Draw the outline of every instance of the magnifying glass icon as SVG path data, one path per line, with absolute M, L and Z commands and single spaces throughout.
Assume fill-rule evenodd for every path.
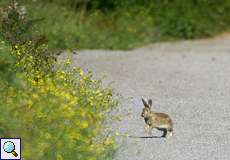
M 5 152 L 13 154 L 16 158 L 18 155 L 15 150 L 15 146 L 13 142 L 9 141 L 8 141 L 4 143 L 3 148 Z

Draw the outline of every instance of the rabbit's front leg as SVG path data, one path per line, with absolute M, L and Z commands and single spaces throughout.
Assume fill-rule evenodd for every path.
M 144 128 L 145 129 L 145 133 L 149 134 L 150 136 L 151 134 L 152 127 L 150 127 L 150 126 L 146 124 Z

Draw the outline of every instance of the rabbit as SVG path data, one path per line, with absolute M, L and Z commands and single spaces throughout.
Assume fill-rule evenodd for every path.
M 159 113 L 151 111 L 152 104 L 152 100 L 150 99 L 148 100 L 148 104 L 142 97 L 142 101 L 144 105 L 143 112 L 142 110 L 141 117 L 145 118 L 144 119 L 146 124 L 145 127 L 145 132 L 151 134 L 152 129 L 155 128 L 161 131 L 163 131 L 163 133 L 162 137 L 167 138 L 171 137 L 173 134 L 173 124 L 171 119 L 168 114 L 163 113 Z

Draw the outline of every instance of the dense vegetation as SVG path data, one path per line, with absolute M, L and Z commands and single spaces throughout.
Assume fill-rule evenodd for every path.
M 230 0 L 173 0 L 153 0 L 149 1 L 145 0 L 63 0 L 39 0 L 35 1 L 27 0 L 22 0 L 32 14 L 32 18 L 45 18 L 38 26 L 38 30 L 39 30 L 48 35 L 51 48 L 57 48 L 61 49 L 68 48 L 96 48 L 119 49 L 127 49 L 137 47 L 145 44 L 164 40 L 187 39 L 191 39 L 211 36 L 215 34 L 229 29 L 230 23 Z
M 67 159 L 86 160 L 103 160 L 112 159 L 113 155 L 114 143 L 112 135 L 105 131 L 105 120 L 108 113 L 117 103 L 114 99 L 112 89 L 102 87 L 101 81 L 93 80 L 91 73 L 84 73 L 81 68 L 70 67 L 71 63 L 70 59 L 63 60 L 61 63 L 57 63 L 55 55 L 50 53 L 44 40 L 40 36 L 31 34 L 33 26 L 31 24 L 35 20 L 29 20 L 22 12 L 20 6 L 12 5 L 1 10 L 0 25 L 1 30 L 0 47 L 0 137 L 21 137 L 23 150 L 22 158 L 26 160 L 39 160 L 43 159 L 50 160 L 62 160 Z

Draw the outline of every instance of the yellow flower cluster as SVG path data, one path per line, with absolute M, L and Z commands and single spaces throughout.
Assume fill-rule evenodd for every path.
M 27 38 L 24 37 L 24 27 L 28 25 L 26 19 L 19 17 L 17 6 L 8 7 L 10 12 L 4 21 L 5 23 L 6 34 L 3 34 L 8 41 L 13 46 L 9 46 L 4 42 L 0 40 L 0 74 L 10 74 L 4 79 L 0 78 L 0 138 L 4 133 L 4 137 L 21 137 L 23 141 L 23 159 L 27 160 L 34 159 L 35 154 L 37 159 L 55 160 L 74 159 L 94 160 L 101 159 L 113 149 L 113 139 L 103 135 L 101 131 L 104 128 L 103 123 L 105 119 L 105 114 L 116 104 L 112 97 L 110 88 L 103 88 L 100 81 L 92 80 L 92 73 L 84 73 L 82 69 L 78 68 L 71 68 L 71 58 L 67 59 L 59 65 L 56 60 L 53 54 L 49 52 L 47 45 L 43 44 L 42 40 L 36 37 L 31 41 L 25 42 Z M 4 56 L 10 56 L 9 61 L 5 62 Z M 6 45 L 9 50 L 8 53 L 3 50 Z M 22 31 L 23 35 L 17 35 L 18 31 Z M 2 62 L 5 66 L 4 71 L 2 68 Z M 6 130 L 8 132 L 1 132 Z M 13 27 L 13 30 L 9 29 Z
M 92 79 L 92 73 L 84 73 L 81 68 L 70 68 L 71 60 L 69 59 L 66 60 L 64 66 L 56 64 L 50 71 L 46 68 L 52 66 L 53 62 L 51 59 L 51 64 L 42 61 L 42 49 L 34 50 L 32 41 L 25 44 L 14 46 L 13 52 L 15 57 L 18 70 L 17 79 L 19 86 L 9 86 L 0 82 L 0 91 L 5 94 L 0 96 L 0 103 L 6 101 L 4 109 L 0 109 L 5 118 L 0 117 L 0 122 L 8 125 L 12 136 L 20 136 L 23 140 L 24 152 L 23 159 L 33 159 L 34 155 L 37 155 L 37 159 L 54 159 L 58 160 L 74 158 L 79 159 L 90 159 L 95 160 L 104 156 L 110 152 L 114 146 L 113 138 L 109 138 L 100 133 L 104 127 L 103 122 L 107 116 L 105 115 L 117 102 L 113 100 L 111 88 L 102 88 L 101 82 Z M 1 91 L 8 86 L 7 92 Z

